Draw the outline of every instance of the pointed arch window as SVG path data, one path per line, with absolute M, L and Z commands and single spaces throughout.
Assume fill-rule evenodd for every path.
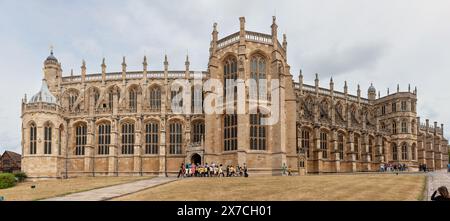
M 202 86 L 200 85 L 195 85 L 192 87 L 191 98 L 192 113 L 197 114 L 201 114 L 203 111 L 203 95 Z
M 134 154 L 134 150 L 135 136 L 135 128 L 133 123 L 125 123 L 123 124 L 122 125 L 122 149 L 121 153 L 127 155 L 131 154 Z
M 402 160 L 408 160 L 408 148 L 407 143 L 403 143 L 401 148 L 402 150 Z
M 159 112 L 161 109 L 161 91 L 160 87 L 156 86 L 150 89 L 150 110 L 155 112 Z
M 75 155 L 85 155 L 85 148 L 87 141 L 87 127 L 85 124 L 81 124 L 76 127 L 76 132 L 75 136 L 76 140 Z
M 408 123 L 404 120 L 403 122 L 402 120 L 401 127 L 402 133 L 408 133 L 407 124 Z
M 32 156 L 33 155 L 37 153 L 37 142 L 36 144 L 37 136 L 37 128 L 35 124 L 33 122 L 30 126 L 30 147 L 29 152 Z
M 237 60 L 234 58 L 230 58 L 224 62 L 224 94 L 225 98 L 224 99 L 224 103 L 228 102 L 227 101 L 226 99 L 232 96 L 234 97 L 234 101 L 238 100 L 237 99 L 237 88 L 234 82 L 237 78 L 237 68 L 238 70 Z
M 46 154 L 48 155 L 52 154 L 52 128 L 50 124 L 47 124 L 44 128 L 44 154 Z
M 204 123 L 203 121 L 195 121 L 192 125 L 192 142 L 195 143 L 200 143 L 202 140 L 204 136 L 204 130 L 205 132 Z
M 145 125 L 145 154 L 158 154 L 159 146 L 159 124 L 155 122 L 150 122 Z
M 134 88 L 132 89 L 130 89 L 129 94 L 129 108 L 131 112 L 136 112 L 137 110 L 137 98 L 138 94 L 136 89 Z
M 322 152 L 322 157 L 323 159 L 327 159 L 328 157 L 328 137 L 326 132 L 320 132 L 320 149 Z
M 337 142 L 338 147 L 339 157 L 340 160 L 344 160 L 344 136 L 341 132 L 340 134 L 339 132 Z
M 182 145 L 183 141 L 182 130 L 182 124 L 178 122 L 173 122 L 169 124 L 169 144 L 170 154 L 182 154 Z
M 252 88 L 250 92 L 250 97 L 253 99 L 267 100 L 267 84 L 266 63 L 265 59 L 261 56 L 260 55 L 256 55 L 251 58 L 251 70 L 250 77 L 255 81 L 256 85 Z
M 394 142 L 392 145 L 392 158 L 394 161 L 398 160 L 398 151 L 397 146 Z
M 111 132 L 111 128 L 110 124 L 106 123 L 101 123 L 103 124 L 98 125 L 98 154 L 101 155 L 108 155 L 109 153 L 109 146 L 111 142 L 111 135 L 110 137 Z
M 305 151 L 308 158 L 310 157 L 310 131 L 307 129 L 302 129 L 301 132 L 301 148 Z
M 258 113 L 256 114 L 251 114 L 250 117 L 250 149 L 253 150 L 266 150 L 266 143 L 267 129 L 266 124 L 265 126 L 263 120 L 266 116 L 264 115 L 258 111 Z
M 179 90 L 172 89 L 171 92 L 171 106 L 172 112 L 181 113 L 183 109 L 183 87 L 180 86 L 178 89 Z
M 68 99 L 69 107 L 69 111 L 74 111 L 78 110 L 78 106 L 76 107 L 75 108 L 75 104 L 78 98 L 78 94 L 74 93 L 70 93 Z
M 237 150 L 237 134 L 238 130 L 237 123 L 237 114 L 228 114 L 224 116 L 224 150 L 227 151 Z

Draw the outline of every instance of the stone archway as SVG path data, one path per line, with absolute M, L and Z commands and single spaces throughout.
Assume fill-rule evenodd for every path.
M 203 164 L 202 163 L 202 159 L 200 155 L 196 153 L 194 153 L 191 157 L 191 163 L 192 163 L 196 165 L 198 164 L 199 165 Z

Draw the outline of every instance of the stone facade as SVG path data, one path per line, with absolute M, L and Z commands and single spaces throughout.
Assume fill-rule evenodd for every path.
M 360 87 L 356 96 L 348 94 L 346 85 L 343 92 L 335 91 L 332 78 L 328 88 L 319 87 L 318 75 L 314 85 L 304 85 L 301 72 L 299 82 L 294 82 L 287 60 L 287 42 L 284 34 L 282 43 L 278 41 L 277 25 L 274 16 L 270 35 L 245 30 L 245 18 L 240 18 L 240 31 L 219 40 L 216 23 L 213 30 L 207 71 L 194 72 L 189 69 L 189 60 L 186 56 L 185 71 L 169 71 L 169 63 L 166 55 L 163 71 L 148 71 L 147 60 L 144 56 L 143 71 L 129 71 L 124 57 L 121 72 L 107 73 L 105 59 L 101 65 L 102 72 L 98 74 L 87 74 L 85 62 L 83 62 L 80 75 L 63 76 L 61 65 L 52 53 L 44 62 L 43 89 L 29 101 L 24 97 L 22 104 L 22 170 L 33 178 L 55 178 L 77 176 L 132 176 L 176 174 L 182 162 L 217 163 L 228 165 L 247 165 L 251 174 L 279 175 L 283 164 L 302 174 L 308 173 L 377 171 L 381 163 L 404 163 L 416 170 L 419 163 L 426 163 L 430 169 L 444 168 L 448 162 L 448 142 L 443 135 L 443 125 L 421 124 L 416 112 L 417 91 L 398 92 L 377 99 L 375 87 L 369 88 L 368 99 L 361 97 Z M 274 124 L 261 126 L 258 122 L 260 111 L 253 115 L 248 87 L 244 87 L 245 104 L 243 113 L 232 114 L 218 113 L 207 114 L 201 109 L 208 95 L 215 95 L 218 91 L 202 86 L 207 80 L 216 79 L 224 83 L 226 75 L 236 79 L 251 79 L 257 74 L 270 81 L 275 79 L 280 84 L 271 88 L 278 91 L 279 120 Z M 180 79 L 194 86 L 176 88 L 175 92 L 190 91 L 183 98 L 183 103 L 195 104 L 192 112 L 180 114 L 171 104 L 177 101 L 173 86 Z M 269 95 L 265 102 L 271 105 L 275 99 Z

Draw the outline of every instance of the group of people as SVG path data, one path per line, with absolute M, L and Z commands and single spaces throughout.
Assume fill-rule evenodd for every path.
M 394 164 L 389 163 L 385 164 L 381 164 L 380 167 L 380 172 L 395 172 L 404 171 L 408 171 L 408 166 L 405 164 Z
M 426 164 L 419 164 L 419 171 L 428 172 L 428 169 Z
M 182 163 L 177 177 L 220 177 L 220 176 L 224 177 L 228 177 L 241 176 L 248 177 L 248 171 L 247 166 L 244 162 L 243 166 L 238 165 L 234 166 L 232 165 L 228 165 L 225 167 L 221 164 L 212 163 L 210 164 L 207 163 L 203 165 L 199 164 L 191 163 Z

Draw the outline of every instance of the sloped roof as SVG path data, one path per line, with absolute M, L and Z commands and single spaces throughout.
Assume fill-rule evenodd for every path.
M 13 161 L 18 162 L 20 163 L 21 161 L 21 155 L 17 153 L 10 151 L 5 151 L 2 156 L 2 157 L 6 155 L 8 155 Z
M 42 85 L 40 91 L 32 97 L 29 103 L 36 103 L 41 102 L 53 104 L 57 104 L 57 100 L 55 96 L 50 92 L 46 81 L 44 78 L 42 81 Z

